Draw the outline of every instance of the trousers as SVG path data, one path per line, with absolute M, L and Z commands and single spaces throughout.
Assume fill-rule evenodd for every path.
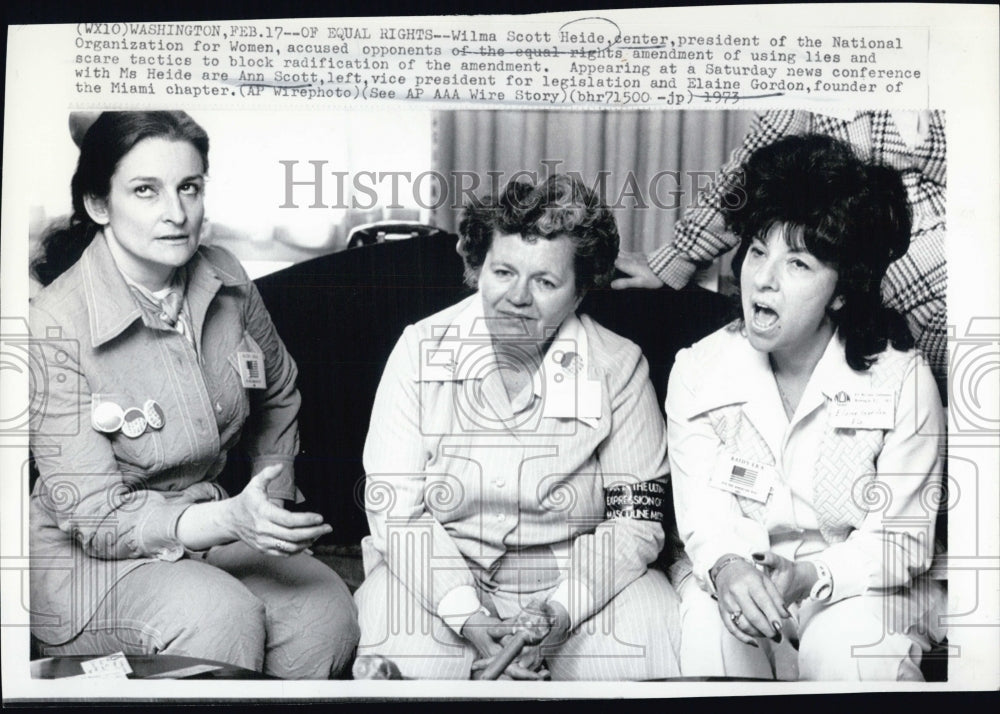
M 359 635 L 356 609 L 349 590 L 336 572 L 306 553 L 284 558 L 265 555 L 240 542 L 212 548 L 207 552 L 173 562 L 153 562 L 134 569 L 115 584 L 83 631 L 66 644 L 42 647 L 44 655 L 105 655 L 120 651 L 129 654 L 171 654 L 210 659 L 288 679 L 325 679 L 338 674 L 352 659 Z
M 622 590 L 605 608 L 572 631 L 565 643 L 544 655 L 552 680 L 596 680 L 617 681 L 667 678 L 679 676 L 678 654 L 679 638 L 678 596 L 662 572 L 650 570 Z M 383 561 L 372 570 L 356 593 L 361 631 L 358 655 L 380 655 L 391 659 L 405 677 L 420 679 L 470 679 L 472 663 L 478 655 L 471 643 L 457 635 L 435 614 L 429 612 L 389 570 Z M 513 616 L 530 597 L 497 589 L 495 592 L 479 591 L 480 601 L 501 618 Z M 555 589 L 530 594 L 534 598 Z
M 783 624 L 783 641 L 779 644 L 765 638 L 756 639 L 759 649 L 746 645 L 731 635 L 723 624 L 717 602 L 699 587 L 694 577 L 688 577 L 677 586 L 682 602 L 680 609 L 682 624 L 680 659 L 683 676 L 726 676 L 770 679 L 828 681 L 924 681 L 919 666 L 922 653 L 930 648 L 930 638 L 914 630 L 907 633 L 893 632 L 880 612 L 887 608 L 880 606 L 881 595 L 866 595 L 849 598 L 830 604 L 807 602 L 791 609 L 794 616 Z

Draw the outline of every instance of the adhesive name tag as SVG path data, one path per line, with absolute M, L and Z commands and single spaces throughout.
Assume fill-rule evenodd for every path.
M 97 676 L 107 676 L 114 677 L 127 675 L 133 671 L 128 662 L 126 656 L 121 652 L 87 661 L 81 662 L 81 667 L 86 675 Z
M 242 351 L 237 353 L 237 359 L 242 386 L 249 389 L 264 389 L 266 386 L 263 359 L 263 354 L 255 352 L 244 352 Z
M 722 490 L 763 503 L 767 503 L 776 475 L 774 467 L 737 456 L 722 455 L 716 461 L 715 467 L 709 480 L 709 485 Z
M 848 393 L 841 391 L 830 400 L 831 413 L 830 422 L 834 428 L 891 429 L 895 424 L 895 408 L 893 393 L 867 392 L 856 392 Z
M 574 418 L 588 420 L 601 418 L 601 381 L 593 380 L 567 378 L 563 375 L 555 375 L 560 379 L 547 379 L 545 389 L 545 400 L 543 406 L 543 416 L 555 418 Z

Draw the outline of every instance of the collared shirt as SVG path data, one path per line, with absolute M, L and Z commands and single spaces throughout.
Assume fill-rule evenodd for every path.
M 605 520 L 605 489 L 618 484 L 663 479 L 667 473 L 665 428 L 648 375 L 648 366 L 637 346 L 598 325 L 587 316 L 566 318 L 542 359 L 539 378 L 525 387 L 531 396 L 511 405 L 499 369 L 525 369 L 538 355 L 498 359 L 484 321 L 481 295 L 477 294 L 406 329 L 389 358 L 376 397 L 363 458 L 367 474 L 366 505 L 374 545 L 398 579 L 457 631 L 479 606 L 470 565 L 487 573 L 505 554 L 546 545 L 566 566 L 553 598 L 565 605 L 574 625 L 587 619 L 642 573 L 664 545 L 661 523 L 623 518 Z
M 833 337 L 815 368 L 791 419 L 787 419 L 766 353 L 755 350 L 740 331 L 727 326 L 678 354 L 669 382 L 666 405 L 671 465 L 678 529 L 702 588 L 711 591 L 708 571 L 722 554 L 733 553 L 745 556 L 771 549 L 788 559 L 813 558 L 827 563 L 833 575 L 835 601 L 863 593 L 867 589 L 906 585 L 930 566 L 936 510 L 926 508 L 941 477 L 940 442 L 944 426 L 942 411 L 929 370 L 913 354 L 888 349 L 867 372 L 856 372 L 847 365 L 839 338 Z M 850 534 L 842 542 L 828 543 L 821 532 L 815 494 L 818 469 L 830 425 L 828 412 L 836 394 L 871 391 L 877 372 L 891 364 L 901 365 L 902 378 L 887 390 L 894 394 L 893 427 L 885 430 L 880 452 L 876 456 L 876 473 L 849 474 L 842 480 L 865 488 L 841 495 L 859 509 Z M 711 415 L 735 404 L 773 454 L 776 480 L 765 510 L 756 518 L 744 512 L 736 496 L 709 483 L 713 470 L 729 455 L 711 422 Z M 854 432 L 860 448 L 863 429 Z
M 31 416 L 31 449 L 41 474 L 31 494 L 32 628 L 37 637 L 50 644 L 67 641 L 82 628 L 106 592 L 129 570 L 152 559 L 175 560 L 185 555 L 175 529 L 181 513 L 193 503 L 227 496 L 214 481 L 224 465 L 226 452 L 244 436 L 243 443 L 257 470 L 268 464 L 281 464 L 284 472 L 269 485 L 269 496 L 295 498 L 293 459 L 298 450 L 296 367 L 276 333 L 257 291 L 233 256 L 218 248 L 201 247 L 189 263 L 187 298 L 196 345 L 160 319 L 158 310 L 135 297 L 116 266 L 104 238 L 98 235 L 73 267 L 37 295 L 31 304 L 32 355 L 44 367 Z M 156 401 L 163 413 L 162 428 L 148 427 L 133 439 L 119 430 L 108 434 L 94 428 L 93 410 L 106 403 L 142 409 L 148 400 Z M 265 380 L 263 389 L 244 389 L 239 360 L 242 352 L 260 354 Z
M 881 288 L 885 304 L 904 313 L 920 349 L 928 359 L 943 395 L 946 389 L 947 347 L 945 318 L 946 266 L 944 246 L 946 174 L 946 142 L 944 113 L 929 111 L 926 135 L 911 146 L 905 137 L 912 133 L 897 125 L 892 111 L 861 111 L 835 117 L 800 110 L 775 110 L 758 114 L 742 144 L 719 171 L 719 178 L 697 198 L 697 202 L 675 226 L 673 241 L 649 256 L 649 266 L 665 284 L 678 289 L 689 283 L 699 264 L 710 262 L 738 244 L 738 238 L 726 232 L 719 199 L 731 188 L 740 184 L 738 170 L 754 151 L 785 136 L 816 132 L 848 142 L 863 159 L 885 164 L 900 171 L 912 213 L 911 243 L 906 254 L 890 265 Z

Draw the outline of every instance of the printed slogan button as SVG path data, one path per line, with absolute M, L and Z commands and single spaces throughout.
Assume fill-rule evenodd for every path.
M 145 432 L 147 426 L 147 422 L 142 410 L 136 407 L 132 407 L 125 411 L 124 416 L 124 422 L 121 428 L 122 433 L 131 438 L 136 438 Z
M 165 424 L 163 408 L 154 400 L 150 399 L 144 403 L 143 412 L 149 427 L 158 430 L 162 428 Z

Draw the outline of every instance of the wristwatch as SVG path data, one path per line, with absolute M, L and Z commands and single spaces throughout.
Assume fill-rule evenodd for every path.
M 811 561 L 816 569 L 818 577 L 811 589 L 809 596 L 810 600 L 817 602 L 827 602 L 832 597 L 833 589 L 833 579 L 830 570 L 826 564 L 821 561 Z

